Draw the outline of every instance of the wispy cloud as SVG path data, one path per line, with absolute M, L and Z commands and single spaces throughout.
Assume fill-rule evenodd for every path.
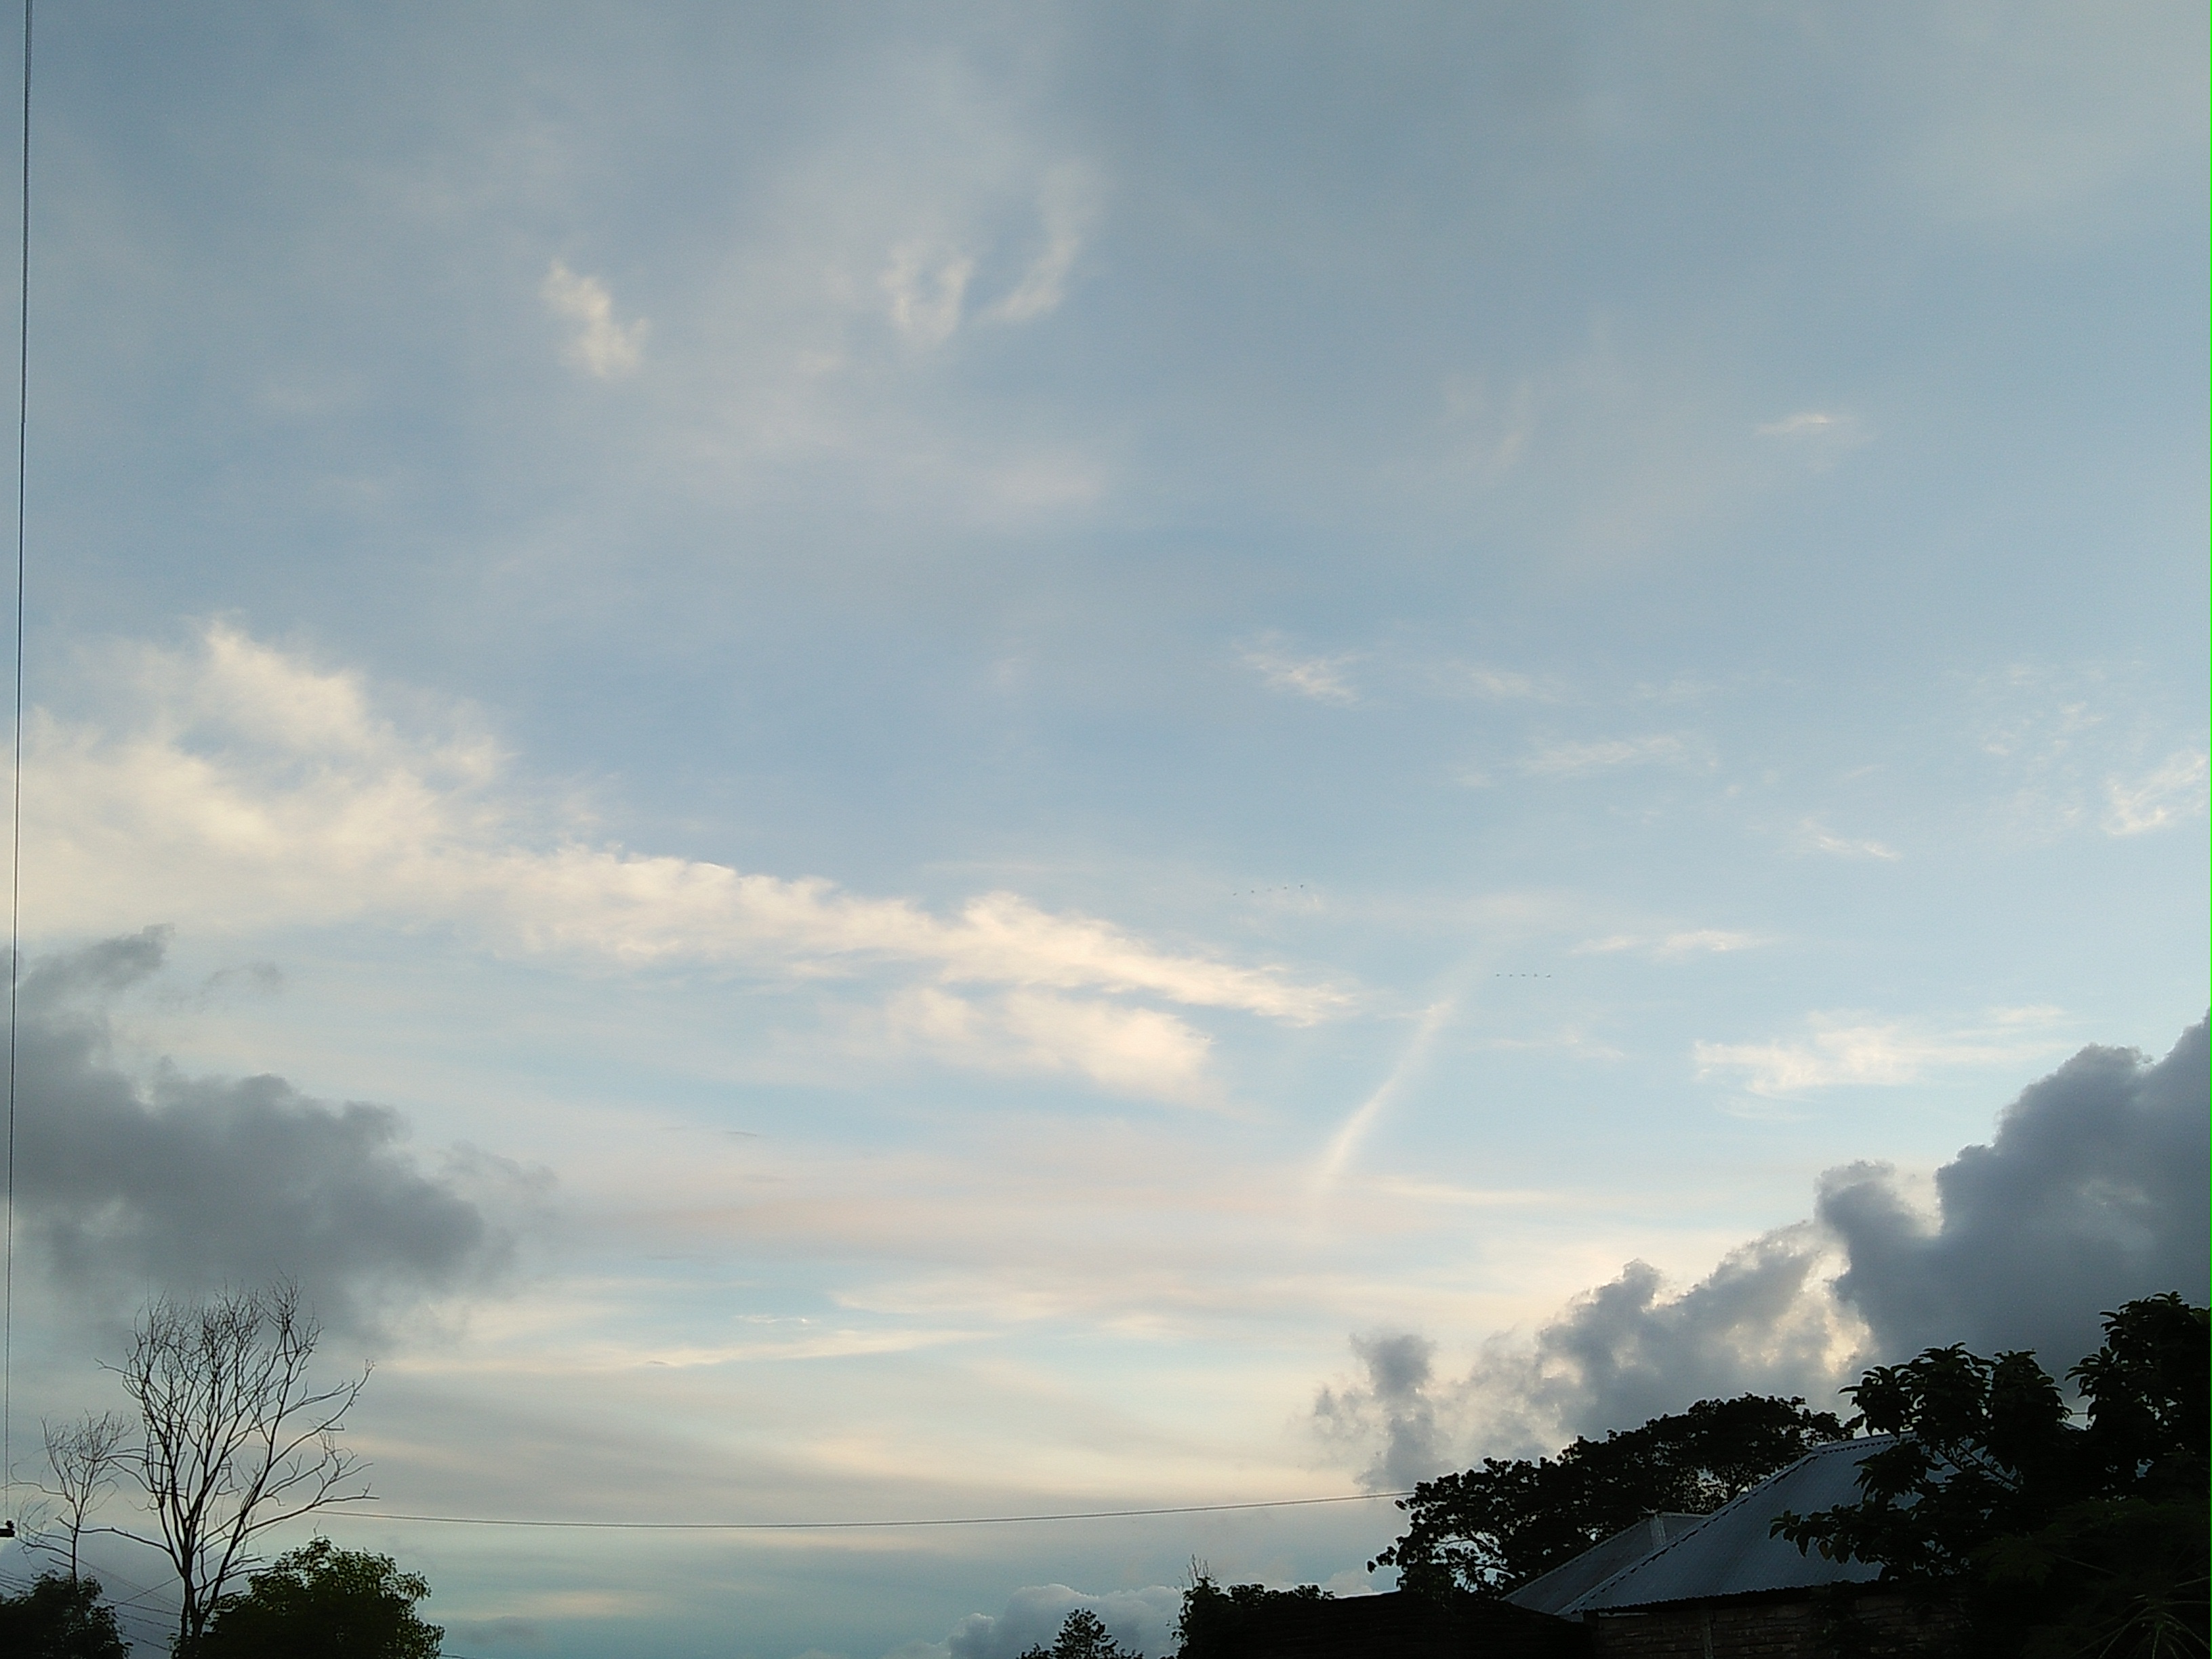
M 1042 193 L 1039 209 L 1045 244 L 1013 289 L 988 307 L 984 315 L 991 320 L 1012 324 L 1027 323 L 1055 312 L 1065 299 L 1066 283 L 1083 246 L 1091 215 L 1087 189 L 1074 171 L 1064 169 L 1049 179 Z
M 1211 1038 L 1168 1011 L 1032 991 L 985 997 L 961 996 L 938 986 L 922 984 L 899 993 L 884 1010 L 885 1029 L 896 1042 L 970 1068 L 1024 1073 L 1073 1073 L 1112 1092 L 1196 1104 L 1216 1104 L 1219 1090 L 1206 1071 Z
M 1521 763 L 1521 769 L 1530 776 L 1561 778 L 1633 765 L 1684 765 L 1699 758 L 1693 744 L 1680 734 L 1662 733 L 1633 738 L 1543 743 Z
M 1994 1011 L 1976 1024 L 1942 1030 L 1907 1020 L 1879 1020 L 1852 1013 L 1815 1013 L 1801 1036 L 1746 1043 L 1697 1042 L 1692 1049 L 1698 1078 L 1729 1077 L 1753 1095 L 1778 1098 L 1835 1086 L 1893 1086 L 1917 1083 L 1933 1072 L 1956 1066 L 2014 1063 L 2049 1053 L 2059 1045 L 2048 1030 L 2059 1011 L 2034 1008 Z
M 564 361 L 600 379 L 613 379 L 637 369 L 648 325 L 641 319 L 625 324 L 617 320 L 611 294 L 598 278 L 576 273 L 558 259 L 553 261 L 541 286 L 540 294 L 551 316 L 574 325 L 563 353 Z
M 1437 674 L 1438 682 L 1450 690 L 1495 702 L 1554 702 L 1558 694 L 1551 684 L 1522 672 L 1479 664 L 1455 664 Z
M 26 833 L 42 869 L 39 925 L 55 929 L 120 929 L 156 916 L 211 932 L 353 921 L 456 927 L 496 950 L 619 964 L 724 963 L 815 985 L 885 971 L 1002 994 L 966 1012 L 945 1003 L 899 1005 L 908 1033 L 945 1055 L 961 1048 L 994 1069 L 1024 1054 L 1115 1085 L 1146 1074 L 1189 1096 L 1206 1039 L 1170 1014 L 1097 999 L 1133 997 L 1306 1024 L 1344 1009 L 1345 994 L 1271 968 L 1157 946 L 1106 920 L 1042 908 L 1012 891 L 988 891 L 942 912 L 906 898 L 858 895 L 821 876 L 781 877 L 587 840 L 581 823 L 535 805 L 496 746 L 456 720 L 443 736 L 407 732 L 380 713 L 358 676 L 324 670 L 218 624 L 191 652 L 135 651 L 119 678 L 137 693 L 118 728 L 35 718 L 28 738 L 43 783 Z
M 1871 839 L 1856 839 L 1834 834 L 1814 819 L 1808 818 L 1799 827 L 1803 847 L 1809 851 L 1846 859 L 1898 861 L 1903 854 L 1885 843 Z
M 2108 779 L 2106 787 L 2108 808 L 2101 824 L 2110 836 L 2129 836 L 2161 829 L 2204 815 L 2206 809 L 2207 756 L 2203 751 L 2185 751 L 2175 754 L 2147 775 L 2131 781 Z
M 1765 942 L 1759 936 L 1741 932 L 1716 929 L 1697 929 L 1656 935 L 1622 934 L 1591 940 L 1575 947 L 1575 954 L 1644 953 L 1661 961 L 1678 961 L 1701 955 L 1728 953 L 1753 948 Z
M 1345 1119 L 1315 1170 L 1316 1188 L 1326 1189 L 1336 1182 L 1378 1118 L 1423 1065 L 1436 1038 L 1455 1011 L 1455 1002 L 1448 997 L 1427 1008 L 1386 1079 Z
M 1348 669 L 1359 659 L 1359 653 L 1351 653 L 1303 657 L 1286 653 L 1270 642 L 1243 649 L 1242 659 L 1270 689 L 1322 702 L 1348 706 L 1359 701 L 1358 692 L 1348 677 Z
M 1870 441 L 1872 434 L 1863 422 L 1850 413 L 1834 410 L 1810 409 L 1798 410 L 1757 426 L 1755 433 L 1778 453 L 1786 453 L 1814 473 L 1826 472 Z
M 878 279 L 893 327 L 911 344 L 927 349 L 941 345 L 957 330 L 962 320 L 967 289 L 975 269 L 975 258 L 961 250 L 917 239 L 896 246 Z

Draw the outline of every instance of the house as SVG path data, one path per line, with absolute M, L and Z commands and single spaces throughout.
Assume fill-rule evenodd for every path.
M 1888 1436 L 1846 1440 L 1820 1447 L 1707 1516 L 1655 1516 L 1604 1541 L 1505 1597 L 1508 1605 L 1580 1623 L 1588 1631 L 1595 1659 L 1820 1659 L 1844 1652 L 1887 1658 L 1933 1652 L 1959 1629 L 1960 1615 L 1950 1599 L 1911 1587 L 1881 1585 L 1874 1565 L 1831 1560 L 1772 1534 L 1772 1523 L 1785 1511 L 1806 1514 L 1856 1501 L 1859 1462 L 1895 1442 Z
M 1490 1599 L 1468 1596 L 1442 1601 L 1402 1591 L 1340 1599 L 1284 1597 L 1249 1610 L 1221 1639 L 1220 1659 L 1589 1659 L 1589 1633 L 1578 1624 Z

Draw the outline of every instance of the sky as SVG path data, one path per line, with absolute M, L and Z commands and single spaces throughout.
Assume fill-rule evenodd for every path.
M 1837 1401 L 1862 1368 L 1953 1340 L 2077 1359 L 2119 1299 L 2205 1287 L 2207 24 L 2196 6 L 882 4 L 71 4 L 39 12 L 32 156 L 14 1474 L 36 1480 L 37 1422 L 119 1404 L 111 1364 L 147 1299 L 294 1278 L 322 1316 L 328 1373 L 374 1363 L 348 1437 L 373 1464 L 379 1511 L 324 1524 L 428 1576 L 450 1652 L 475 1658 L 1008 1659 L 1081 1604 L 1156 1656 L 1187 1573 L 1370 1592 L 1404 1483 L 1752 1388 Z M 1005 1526 L 658 1534 L 439 1525 L 397 1516 L 746 1523 L 1039 1515 L 1318 1498 L 1347 1503 Z M 160 1565 L 112 1544 L 100 1565 L 158 1645 Z

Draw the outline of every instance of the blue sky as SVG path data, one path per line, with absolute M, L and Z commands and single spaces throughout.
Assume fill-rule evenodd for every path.
M 1654 1319 L 1753 1247 L 1795 1253 L 1791 1289 L 1693 1375 L 1650 1361 L 1638 1402 L 1730 1385 L 1832 1389 L 1896 1333 L 1831 1284 L 1855 1247 L 1818 1195 L 1863 1161 L 1945 1226 L 1934 1173 L 2084 1044 L 2164 1053 L 2205 1012 L 2205 46 L 2197 8 L 838 6 L 131 7 L 87 3 L 41 14 L 34 157 L 24 934 L 34 958 L 166 927 L 131 969 L 54 994 L 155 1123 L 217 1126 L 264 1074 L 301 1123 L 353 1100 L 392 1109 L 380 1185 L 309 1270 L 343 1356 L 380 1358 L 357 1430 L 393 1510 L 696 1520 L 988 1514 L 1320 1496 L 1602 1428 L 1622 1402 L 1545 1342 L 1632 1261 L 1658 1271 Z M 1392 1512 L 1370 1504 L 1224 1517 L 846 1539 L 550 1539 L 343 1522 L 428 1573 L 459 1653 L 983 1656 L 1063 1607 L 1039 1586 L 1138 1598 L 1203 1555 L 1223 1574 L 1362 1587 Z M 19 1414 L 104 1402 L 92 1360 L 144 1294 L 301 1266 L 187 1181 L 162 1200 L 183 1253 L 114 1195 L 106 1255 L 70 1260 L 27 1231 Z M 403 1188 L 475 1206 L 481 1247 L 409 1252 Z M 2087 1314 L 2056 1293 L 2017 1330 L 2074 1334 Z M 287 1172 L 312 1208 L 336 1175 Z

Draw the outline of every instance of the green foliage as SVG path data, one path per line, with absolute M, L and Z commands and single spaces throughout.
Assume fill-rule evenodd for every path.
M 1123 1648 L 1112 1639 L 1102 1620 L 1087 1609 L 1078 1608 L 1069 1613 L 1052 1647 L 1033 1646 L 1021 1656 L 1019 1659 L 1142 1659 L 1142 1656 Z
M 2058 1385 L 2025 1352 L 1984 1358 L 1957 1347 L 1929 1350 L 1903 1365 L 1874 1369 L 1850 1393 L 1867 1427 L 1903 1438 L 1860 1467 L 1860 1501 L 1807 1516 L 1784 1515 L 1774 1529 L 1807 1550 L 1881 1565 L 1885 1581 L 1952 1581 L 1964 1589 L 1980 1651 L 2032 1656 L 2094 1653 L 2104 1659 L 2139 1659 L 2206 1652 L 2207 1312 L 2172 1294 L 2130 1303 L 2106 1317 L 2104 1346 L 2069 1372 L 2086 1401 L 2086 1424 L 2068 1412 Z
M 1399 1506 L 1412 1516 L 1407 1532 L 1367 1565 L 1397 1568 L 1401 1588 L 1437 1597 L 1461 1589 L 1491 1595 L 1510 1592 L 1654 1511 L 1707 1513 L 1821 1443 L 1845 1437 L 1845 1428 L 1832 1413 L 1809 1412 L 1802 1400 L 1746 1395 L 1732 1400 L 1699 1401 L 1684 1413 L 1655 1418 L 1636 1430 L 1610 1433 L 1601 1442 L 1580 1437 L 1553 1459 L 1484 1462 L 1481 1468 L 1421 1483 Z
M 1177 1659 L 1212 1659 L 1231 1650 L 1236 1633 L 1251 1613 L 1281 1602 L 1325 1599 L 1328 1594 L 1312 1583 L 1279 1592 L 1252 1583 L 1221 1587 L 1194 1563 L 1193 1582 L 1184 1596 L 1176 1630 L 1178 1641 Z
M 401 1572 L 389 1556 L 337 1549 L 327 1539 L 317 1539 L 251 1577 L 246 1593 L 223 1598 L 198 1651 L 199 1659 L 436 1659 L 444 1632 L 417 1616 L 414 1605 L 430 1593 L 422 1577 Z
M 41 1576 L 27 1590 L 13 1596 L 0 1595 L 0 1652 L 11 1659 L 125 1659 L 128 1650 L 119 1633 L 113 1609 L 102 1602 L 102 1588 L 96 1578 L 49 1572 Z

